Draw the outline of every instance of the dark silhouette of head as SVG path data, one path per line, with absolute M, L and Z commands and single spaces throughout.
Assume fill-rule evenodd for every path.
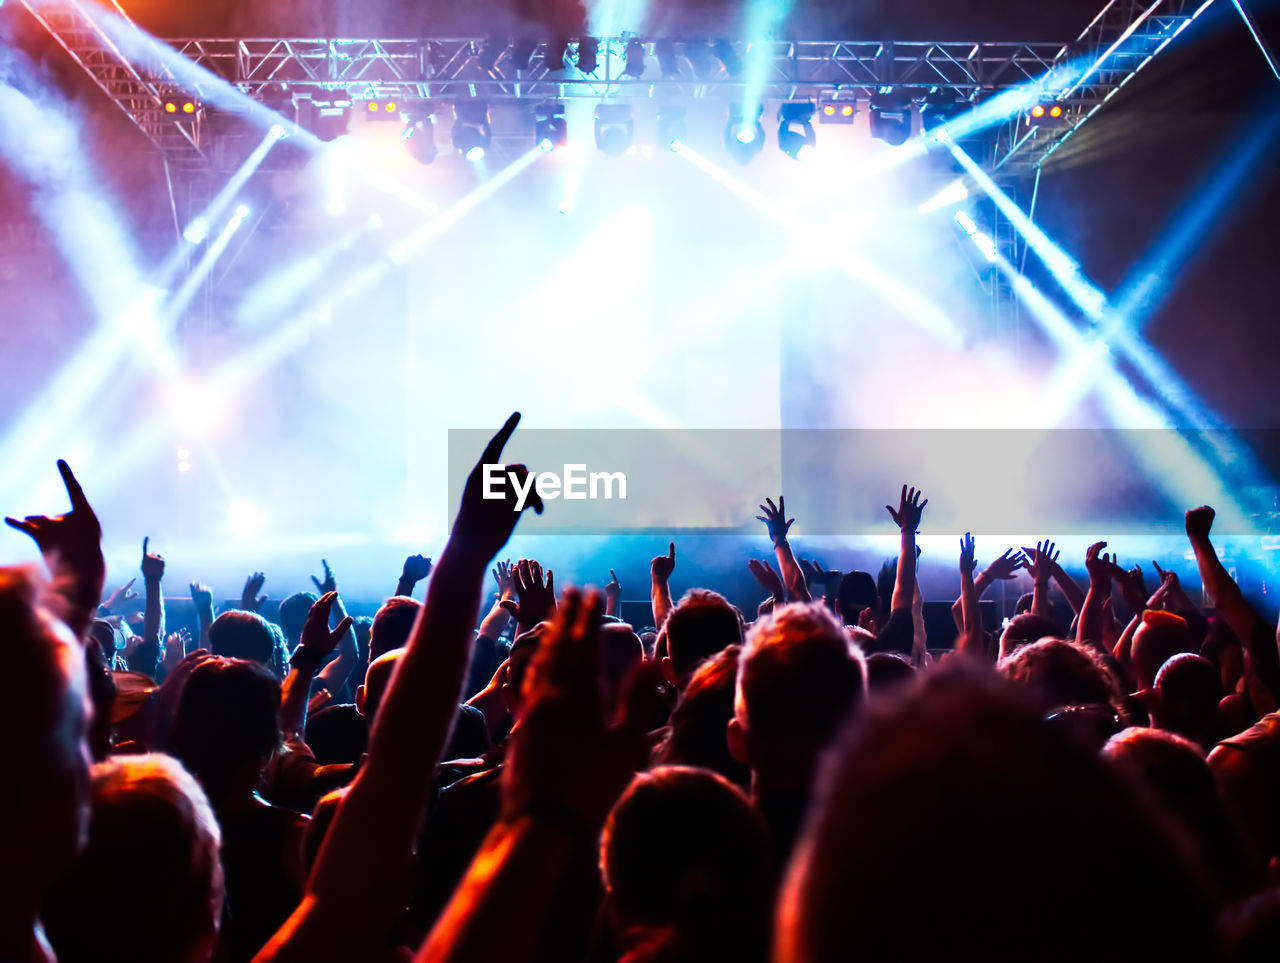
M 219 615 L 209 628 L 209 645 L 213 654 L 230 659 L 241 659 L 253 661 L 264 666 L 276 666 L 277 639 L 265 619 L 255 613 L 239 610 L 229 610 Z
M 372 724 L 379 706 L 391 682 L 393 671 L 406 651 L 402 648 L 397 648 L 381 655 L 371 663 L 366 673 L 364 683 L 357 688 L 356 697 L 356 705 L 359 712 Z
M 319 598 L 312 592 L 301 592 L 288 596 L 280 602 L 278 613 L 278 623 L 284 631 L 288 647 L 292 650 L 299 642 L 303 626 L 311 608 Z
M 740 961 L 767 960 L 772 882 L 765 826 L 741 790 L 715 774 L 693 767 L 661 767 L 637 776 L 610 812 L 601 838 L 600 861 L 610 912 L 624 950 L 652 959 L 688 962 L 720 959 Z
M 750 773 L 746 765 L 733 759 L 729 752 L 725 728 L 733 716 L 736 682 L 741 646 L 733 645 L 721 651 L 698 667 L 688 681 L 671 716 L 670 733 L 659 754 L 661 763 L 668 765 L 698 766 L 715 772 L 743 788 L 748 788 Z
M 1163 664 L 1174 655 L 1183 652 L 1198 652 L 1198 646 L 1194 641 L 1187 622 L 1184 618 L 1173 613 L 1157 610 L 1148 610 L 1142 614 L 1142 620 L 1132 637 L 1132 655 L 1133 669 L 1137 684 L 1142 691 L 1154 688 L 1156 676 Z
M 888 652 L 877 652 L 866 656 L 867 679 L 869 692 L 874 695 L 892 694 L 911 684 L 916 679 L 916 670 L 909 660 L 900 654 Z
M 1157 696 L 1155 703 L 1156 724 L 1161 728 L 1195 742 L 1205 754 L 1221 739 L 1228 735 L 1224 730 L 1224 721 L 1219 711 L 1219 703 L 1222 697 L 1221 682 L 1218 669 L 1204 657 L 1190 653 L 1179 653 L 1166 661 L 1156 674 L 1154 686 Z
M 837 612 L 845 624 L 856 625 L 861 612 L 868 607 L 872 608 L 874 617 L 880 615 L 880 599 L 875 581 L 869 573 L 860 571 L 852 571 L 843 574 L 838 584 L 835 603 Z
M 805 831 L 788 871 L 778 906 L 774 959 L 780 963 L 831 963 L 848 960 L 940 960 L 956 955 L 992 963 L 1024 961 L 1216 959 L 1212 909 L 1167 829 L 1100 758 L 1042 721 L 1038 710 L 990 673 L 944 666 L 909 697 L 871 706 L 828 757 Z M 1103 911 L 1093 902 L 1112 889 L 1109 875 L 1124 866 L 1123 904 Z M 922 923 L 919 901 L 923 881 L 930 894 L 927 926 Z
M 1016 616 L 1010 620 L 1003 630 L 1000 639 L 1000 654 L 1002 658 L 1013 653 L 1019 646 L 1035 642 L 1045 638 L 1061 638 L 1064 634 L 1062 627 L 1052 619 L 1027 612 Z
M 597 641 L 599 652 L 599 679 L 601 695 L 607 716 L 612 718 L 623 696 L 626 684 L 644 658 L 643 643 L 629 624 L 617 622 L 603 624 L 598 632 Z
M 176 760 L 162 755 L 117 756 L 92 767 L 92 808 L 88 844 L 46 902 L 45 926 L 60 961 L 112 959 L 146 961 L 202 961 L 209 958 L 219 926 L 223 897 L 223 874 L 219 857 L 220 831 L 203 790 Z
M 241 659 L 213 658 L 196 667 L 183 687 L 174 723 L 173 740 L 177 756 L 201 784 L 216 809 L 237 798 L 255 791 L 261 772 L 279 746 L 280 682 L 259 663 Z
M 750 633 L 739 663 L 735 697 L 735 714 L 729 726 L 730 749 L 735 758 L 747 763 L 753 772 L 753 788 L 761 784 L 798 789 L 808 788 L 817 758 L 852 711 L 862 702 L 866 689 L 866 670 L 862 653 L 852 644 L 839 622 L 822 605 L 794 603 L 778 608 L 770 617 L 757 622 Z
M 370 634 L 369 649 L 369 658 L 371 663 L 390 651 L 406 647 L 422 604 L 416 600 L 405 596 L 395 596 L 388 599 L 375 614 Z
M 678 684 L 684 681 L 698 664 L 732 644 L 742 644 L 742 621 L 738 610 L 719 594 L 705 589 L 690 589 L 670 612 L 663 628 L 666 638 L 670 681 Z

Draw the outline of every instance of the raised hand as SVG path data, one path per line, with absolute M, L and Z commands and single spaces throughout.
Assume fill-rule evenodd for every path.
M 922 492 L 903 484 L 898 510 L 889 505 L 885 506 L 891 517 L 900 529 L 914 532 L 918 530 L 924 507 L 929 503 L 927 499 L 921 500 Z
M 130 590 L 135 583 L 137 578 L 131 578 L 127 583 L 115 589 L 105 601 L 99 607 L 108 614 L 121 614 L 119 610 L 124 603 L 133 601 L 139 598 L 139 593 Z
M 534 656 L 524 684 L 525 712 L 511 739 L 511 749 L 503 769 L 503 815 L 510 823 L 528 815 L 579 824 L 592 837 L 634 772 L 644 767 L 647 757 L 645 730 L 659 692 L 660 675 L 657 663 L 643 662 L 632 680 L 617 721 L 606 719 L 599 686 L 597 635 L 601 619 L 601 597 L 594 591 L 585 596 L 573 588 L 566 590 L 552 628 Z
M 486 482 L 486 466 L 499 466 L 502 452 L 520 419 L 520 413 L 512 414 L 490 441 L 478 462 L 473 468 L 464 487 L 461 504 L 453 530 L 464 550 L 483 555 L 486 561 L 493 558 L 507 542 L 524 507 L 531 507 L 540 515 L 544 509 L 542 499 L 530 482 L 528 469 L 521 464 L 501 466 L 496 486 L 499 498 L 485 498 L 486 492 L 496 487 Z M 522 507 L 515 485 L 523 490 L 528 486 L 528 495 Z
M 1118 568 L 1115 563 L 1113 555 L 1100 551 L 1108 545 L 1105 541 L 1092 544 L 1086 551 L 1086 569 L 1090 578 L 1091 585 L 1104 586 L 1109 587 L 1112 580 Z
M 768 497 L 765 504 L 758 505 L 763 514 L 755 516 L 757 519 L 765 523 L 769 536 L 775 545 L 786 541 L 789 530 L 795 519 L 785 519 L 785 499 L 780 495 L 777 506 Z
M 184 627 L 168 635 L 164 644 L 161 664 L 162 674 L 167 678 L 184 659 L 191 640 L 190 632 Z
M 190 582 L 190 593 L 195 606 L 198 611 L 207 611 L 211 612 L 213 607 L 213 599 L 212 590 L 206 585 L 197 581 Z
M 428 576 L 432 567 L 432 559 L 419 554 L 406 557 L 402 571 L 401 582 L 415 584 Z
M 507 599 L 500 602 L 501 607 L 516 618 L 518 629 L 524 631 L 553 616 L 556 608 L 552 571 L 548 569 L 544 584 L 542 568 L 536 560 L 520 559 L 515 567 L 514 583 L 517 600 Z
M 158 582 L 163 579 L 165 568 L 164 558 L 158 554 L 148 552 L 149 537 L 144 537 L 142 551 L 141 570 L 145 581 Z
M 673 540 L 669 545 L 669 552 L 665 555 L 655 556 L 651 561 L 651 577 L 655 580 L 665 582 L 669 580 L 674 570 L 676 562 L 676 550 Z
M 516 593 L 513 568 L 509 559 L 505 561 L 497 561 L 492 573 L 497 584 L 499 599 L 513 599 Z
M 960 542 L 960 552 L 959 565 L 961 573 L 972 574 L 976 566 L 975 541 L 971 533 L 965 533 Z
M 322 595 L 338 591 L 336 579 L 327 561 L 328 560 L 322 559 L 323 575 L 323 580 L 313 575 L 311 579 L 317 590 Z
M 1055 573 L 1060 550 L 1055 550 L 1055 543 L 1047 539 L 1036 543 L 1035 548 L 1023 547 L 1024 565 L 1034 582 L 1041 584 L 1046 584 Z
M 87 628 L 101 596 L 105 577 L 105 564 L 100 548 L 101 526 L 80 485 L 66 462 L 59 459 L 57 466 L 70 499 L 71 511 L 58 516 L 30 515 L 21 520 L 6 516 L 5 523 L 28 535 L 35 541 L 48 567 L 58 584 L 57 590 L 69 607 L 62 617 L 77 636 L 82 635 Z
M 610 568 L 610 581 L 605 585 L 604 592 L 607 601 L 611 599 L 615 602 L 620 598 L 622 589 L 614 570 Z
M 1123 597 L 1139 612 L 1149 596 L 1141 568 L 1137 564 L 1131 569 L 1125 569 L 1117 564 L 1113 570 L 1112 577 L 1120 588 Z
M 1021 551 L 1015 553 L 1013 549 L 1009 549 L 989 564 L 983 573 L 990 579 L 1008 580 L 1015 577 L 1018 570 L 1026 567 L 1027 559 Z
M 240 609 L 245 611 L 258 612 L 262 605 L 267 600 L 267 596 L 258 594 L 265 583 L 265 575 L 261 572 L 255 572 L 248 577 L 243 588 L 240 604 Z
M 1216 512 L 1212 507 L 1202 506 L 1185 512 L 1185 528 L 1188 536 L 1205 538 L 1209 536 Z
M 754 578 L 775 600 L 780 601 L 785 598 L 785 590 L 781 576 L 774 570 L 767 560 L 748 559 L 748 568 Z
M 346 615 L 332 631 L 329 627 L 331 611 L 338 597 L 336 590 L 330 590 L 313 604 L 304 623 L 296 656 L 299 651 L 313 660 L 313 664 L 317 666 L 334 650 L 353 623 L 352 617 Z

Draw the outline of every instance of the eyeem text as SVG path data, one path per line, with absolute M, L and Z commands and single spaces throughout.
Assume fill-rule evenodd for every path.
M 562 497 L 567 500 L 626 499 L 626 475 L 621 472 L 588 472 L 586 464 L 564 464 L 562 474 L 551 472 L 530 472 L 521 484 L 518 473 L 507 471 L 504 465 L 484 464 L 483 499 L 503 499 L 503 482 L 508 479 L 518 498 L 513 509 L 518 512 L 523 510 L 531 490 L 535 491 L 544 501 Z

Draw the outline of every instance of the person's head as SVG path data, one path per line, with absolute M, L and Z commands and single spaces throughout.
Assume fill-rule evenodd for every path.
M 67 626 L 43 607 L 36 578 L 24 568 L 0 568 L 0 656 L 9 685 L 0 704 L 0 730 L 6 737 L 9 784 L 0 794 L 0 877 L 9 896 L 0 910 L 0 919 L 10 920 L 10 912 L 31 922 L 48 885 L 68 866 L 85 840 L 89 809 L 89 751 L 86 739 L 90 718 L 84 651 Z M 0 943 L 0 953 L 12 949 Z
M 44 924 L 60 961 L 119 959 L 146 961 L 204 961 L 212 952 L 221 916 L 224 880 L 219 855 L 220 831 L 203 790 L 177 761 L 164 755 L 116 756 L 92 767 L 92 811 L 88 843 L 67 875 L 55 887 L 45 907 Z
M 1175 733 L 1198 744 L 1203 752 L 1208 752 L 1223 735 L 1219 704 L 1222 694 L 1219 672 L 1213 664 L 1203 657 L 1190 653 L 1179 653 L 1166 661 L 1155 676 L 1154 688 L 1156 692 L 1155 709 L 1156 722 L 1159 728 Z
M 518 718 L 523 706 L 523 692 L 525 679 L 534 656 L 541 642 L 552 629 L 552 623 L 544 621 L 521 633 L 514 639 L 508 656 L 506 677 L 500 691 L 508 713 L 514 718 Z
M 1157 803 L 1189 833 L 1200 859 L 1210 871 L 1223 896 L 1239 898 L 1261 881 L 1261 866 L 1249 863 L 1221 800 L 1216 782 L 1200 747 L 1180 735 L 1152 728 L 1130 727 L 1113 736 L 1104 747 L 1103 755 L 1154 795 Z
M 196 667 L 183 686 L 174 722 L 173 740 L 177 756 L 198 779 L 216 808 L 224 804 L 228 799 L 255 791 L 261 772 L 280 743 L 279 712 L 281 694 L 280 683 L 266 668 L 256 662 L 238 659 L 212 658 Z
M 896 653 L 886 652 L 875 652 L 866 657 L 868 691 L 875 696 L 897 692 L 913 682 L 916 676 L 916 670 L 908 659 Z
M 231 659 L 249 660 L 268 667 L 274 667 L 276 663 L 277 640 L 266 620 L 256 613 L 240 610 L 229 610 L 219 615 L 210 626 L 208 635 L 210 651 L 215 655 Z
M 405 596 L 395 596 L 388 599 L 375 614 L 370 634 L 369 649 L 369 658 L 371 663 L 389 651 L 406 647 L 422 604 L 416 600 Z
M 1171 657 L 1181 652 L 1194 652 L 1198 650 L 1185 619 L 1173 613 L 1157 610 L 1146 610 L 1132 638 L 1132 661 L 1135 678 L 1140 690 L 1149 690 L 1154 686 L 1156 676 L 1161 666 Z
M 715 774 L 697 768 L 664 766 L 637 776 L 610 812 L 600 842 L 600 864 L 609 910 L 625 953 L 641 947 L 662 949 L 655 959 L 699 962 L 707 959 L 767 960 L 771 893 L 771 871 L 765 826 L 741 790 Z
M 869 573 L 860 571 L 851 571 L 842 575 L 837 587 L 835 605 L 837 613 L 846 625 L 856 625 L 861 612 L 867 608 L 871 608 L 873 616 L 878 617 L 880 613 L 880 599 L 875 581 Z
M 383 654 L 372 661 L 366 673 L 364 683 L 358 687 L 355 694 L 357 711 L 372 724 L 381 701 L 390 684 L 394 669 L 405 653 L 404 648 L 397 648 Z
M 1002 658 L 1011 654 L 1020 646 L 1047 638 L 1061 638 L 1064 633 L 1062 627 L 1051 619 L 1028 612 L 1016 615 L 1008 621 L 1001 634 L 999 651 Z
M 850 713 L 861 703 L 866 691 L 866 670 L 862 653 L 849 640 L 842 625 L 820 604 L 795 603 L 783 606 L 753 626 L 740 659 L 735 692 L 734 716 L 728 726 L 729 746 L 734 758 L 751 766 L 754 785 L 761 782 L 802 790 L 808 787 L 817 758 Z
M 740 644 L 742 640 L 742 621 L 738 610 L 719 594 L 705 589 L 690 589 L 669 614 L 663 628 L 666 639 L 667 653 L 663 663 L 670 683 L 680 685 L 698 664 L 732 644 Z
M 624 693 L 624 687 L 644 658 L 643 643 L 629 624 L 618 622 L 602 624 L 598 633 L 597 640 L 599 652 L 599 679 L 601 695 L 607 717 L 612 717 Z
M 278 613 L 278 623 L 284 631 L 289 649 L 294 648 L 299 642 L 303 626 L 311 608 L 319 598 L 311 592 L 300 592 L 289 596 L 280 602 Z
M 1087 743 L 1098 747 L 1119 728 L 1115 712 L 1121 695 L 1119 683 L 1099 655 L 1087 647 L 1059 639 L 1045 639 L 1019 647 L 997 664 L 999 673 L 1023 691 L 1031 703 L 1056 725 L 1073 732 Z
M 1128 784 L 1096 755 L 1055 730 L 997 676 L 957 666 L 935 670 L 911 696 L 874 705 L 852 725 L 827 758 L 803 837 L 792 860 L 778 901 L 774 960 L 780 963 L 832 963 L 847 960 L 936 960 L 952 957 L 962 945 L 965 958 L 1000 963 L 1028 960 L 1216 959 L 1212 910 L 1161 821 L 1135 798 Z M 1098 909 L 1115 891 L 1114 875 L 1123 866 L 1125 896 L 1110 909 Z M 932 894 L 924 926 L 918 896 L 923 879 Z
M 748 787 L 750 774 L 746 765 L 734 759 L 729 753 L 726 736 L 726 728 L 734 713 L 735 686 L 741 647 L 734 644 L 721 651 L 698 667 L 688 681 L 671 716 L 670 733 L 660 752 L 661 762 L 670 765 L 697 766 L 711 770 L 744 788 Z

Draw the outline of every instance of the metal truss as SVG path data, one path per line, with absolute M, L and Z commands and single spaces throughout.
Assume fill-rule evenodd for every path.
M 1049 68 L 1065 77 L 1082 70 L 1056 98 L 1064 107 L 1062 123 L 1032 125 L 1025 114 L 1013 117 L 1000 127 L 990 159 L 991 168 L 1016 179 L 1042 164 L 1197 17 L 1212 4 L 1213 0 L 1110 0 L 1073 43 L 1063 46 L 1053 57 Z
M 181 87 L 163 74 L 152 75 L 130 61 L 87 12 L 85 4 L 78 2 L 45 3 L 38 0 L 23 0 L 23 4 L 31 14 L 107 96 L 132 120 L 142 134 L 160 151 L 166 162 L 179 170 L 199 170 L 206 160 L 200 144 L 200 117 L 176 118 L 166 113 L 163 106 L 166 95 L 180 93 Z M 108 0 L 107 6 L 120 17 L 128 19 L 115 0 Z

